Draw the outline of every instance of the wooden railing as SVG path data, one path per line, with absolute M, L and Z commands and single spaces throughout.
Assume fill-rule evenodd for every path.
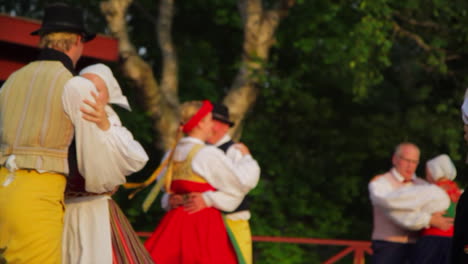
M 330 258 L 323 262 L 323 264 L 330 264 L 335 263 L 339 260 L 350 254 L 354 253 L 353 260 L 353 264 L 364 264 L 365 254 L 372 254 L 371 246 L 371 242 L 367 241 L 345 240 L 326 239 L 310 238 L 286 237 L 260 236 L 253 236 L 252 239 L 255 242 L 264 242 L 281 243 L 304 244 L 317 245 L 340 246 L 344 246 L 345 248 Z M 140 237 L 148 237 L 152 234 L 149 232 L 137 232 Z

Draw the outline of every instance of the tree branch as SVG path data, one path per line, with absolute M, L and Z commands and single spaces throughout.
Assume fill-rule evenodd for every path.
M 168 148 L 172 145 L 175 139 L 174 135 L 175 135 L 178 128 L 180 119 L 179 112 L 178 87 L 178 65 L 176 52 L 172 40 L 172 24 L 174 9 L 174 0 L 160 0 L 159 14 L 157 26 L 157 30 L 159 45 L 162 55 L 162 72 L 161 89 L 163 97 L 161 108 L 163 113 L 161 117 L 159 125 L 161 130 L 167 131 L 167 136 L 170 136 L 166 141 L 165 147 Z
M 417 45 L 427 52 L 434 51 L 438 51 L 444 53 L 446 56 L 444 60 L 445 61 L 451 61 L 456 60 L 460 58 L 460 54 L 450 54 L 449 56 L 449 51 L 444 49 L 434 47 L 426 43 L 423 39 L 423 38 L 416 34 L 411 32 L 404 29 L 399 25 L 395 22 L 393 22 L 393 26 L 394 30 L 395 33 L 404 37 L 411 39 L 416 42 Z
M 427 52 L 432 50 L 432 47 L 429 45 L 418 35 L 408 31 L 402 28 L 395 22 L 393 22 L 393 27 L 395 32 L 400 35 L 403 36 L 407 37 L 411 39 L 416 42 L 417 45 Z
M 244 26 L 244 40 L 241 65 L 228 93 L 223 102 L 229 107 L 231 116 L 236 125 L 231 129 L 231 133 L 235 138 L 239 138 L 242 130 L 242 122 L 246 114 L 255 102 L 259 92 L 259 83 L 264 72 L 265 66 L 268 59 L 269 51 L 275 40 L 274 35 L 282 17 L 286 15 L 289 8 L 296 2 L 292 0 L 281 0 L 277 1 L 274 9 L 264 11 L 261 0 L 238 0 L 238 7 Z
M 133 2 L 130 0 L 108 0 L 101 2 L 101 11 L 104 15 L 107 21 L 111 34 L 119 40 L 119 54 L 121 58 L 121 67 L 124 75 L 130 79 L 135 83 L 135 87 L 140 90 L 144 101 L 144 105 L 150 116 L 154 121 L 152 126 L 154 131 L 161 136 L 162 140 L 157 142 L 157 147 L 166 149 L 170 147 L 174 139 L 174 134 L 170 129 L 166 129 L 167 124 L 178 123 L 178 120 L 174 120 L 168 121 L 168 119 L 174 118 L 173 110 L 168 103 L 166 103 L 165 97 L 153 74 L 152 67 L 139 56 L 130 40 L 128 35 L 127 22 L 125 18 L 129 5 Z
M 160 0 L 160 10 L 157 28 L 159 44 L 161 51 L 163 59 L 163 65 L 162 80 L 161 85 L 164 92 L 171 95 L 172 97 L 176 96 L 178 84 L 177 75 L 178 68 L 176 52 L 172 41 L 171 34 L 173 14 L 174 4 L 174 0 Z M 172 98 L 172 102 L 176 105 L 178 101 L 177 98 Z
M 407 18 L 409 17 L 404 16 L 399 12 L 394 12 L 394 15 L 401 20 L 411 25 L 419 26 L 427 28 L 431 28 L 436 30 L 440 30 L 441 29 L 440 25 L 432 21 L 419 21 L 412 18 Z

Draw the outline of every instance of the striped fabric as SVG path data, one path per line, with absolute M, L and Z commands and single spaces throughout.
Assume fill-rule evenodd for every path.
M 68 174 L 67 151 L 73 135 L 73 125 L 63 110 L 62 95 L 65 83 L 73 77 L 60 61 L 35 61 L 15 72 L 9 77 L 0 90 L 0 116 L 2 132 L 0 139 L 0 164 L 4 164 L 7 158 L 12 154 L 16 156 L 16 163 L 19 168 L 32 168 Z
M 226 230 L 227 232 L 232 245 L 236 253 L 237 257 L 238 264 L 246 264 L 245 255 L 243 251 L 245 251 L 244 247 L 239 243 L 244 241 L 238 241 L 244 237 L 240 237 L 245 234 L 239 234 L 239 232 L 235 233 L 232 228 L 233 227 L 235 228 L 236 223 L 234 221 L 227 219 L 223 215 L 223 220 L 225 224 Z M 245 222 L 249 223 L 246 221 L 241 220 L 241 221 Z M 234 230 L 237 231 L 239 230 Z
M 139 264 L 154 263 L 151 257 L 132 227 L 128 220 L 118 206 L 115 201 L 109 198 L 109 207 L 112 237 L 113 259 L 113 264 Z

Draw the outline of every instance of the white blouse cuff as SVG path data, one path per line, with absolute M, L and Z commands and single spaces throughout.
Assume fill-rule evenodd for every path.
M 211 192 L 212 193 L 214 192 L 212 191 L 205 191 L 207 192 L 203 192 L 202 195 L 203 198 L 207 207 L 212 207 L 213 205 L 213 204 L 209 196 Z

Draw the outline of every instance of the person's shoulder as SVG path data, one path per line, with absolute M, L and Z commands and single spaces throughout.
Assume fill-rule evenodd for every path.
M 16 75 L 18 75 L 24 72 L 28 71 L 36 65 L 37 65 L 37 62 L 33 61 L 34 62 L 29 62 L 29 63 L 23 66 L 11 73 L 8 79 Z
M 414 180 L 414 184 L 419 185 L 429 185 L 430 183 L 423 179 L 418 177 L 415 177 Z
M 200 153 L 208 154 L 209 155 L 216 155 L 223 154 L 222 150 L 213 145 L 203 145 L 200 149 Z
M 228 143 L 228 150 L 231 149 L 237 149 L 236 146 L 236 144 L 238 144 L 241 142 L 237 142 L 232 140 L 226 143 L 227 145 Z
M 72 79 L 74 75 L 73 74 L 73 73 L 64 66 L 62 62 L 58 61 L 50 60 L 52 61 L 42 60 L 38 60 L 40 61 L 32 62 L 33 63 L 37 63 L 41 64 L 48 69 L 47 70 L 46 72 L 56 75 L 55 74 L 59 73 L 59 77 L 65 79 Z
M 67 83 L 72 84 L 82 84 L 83 82 L 87 83 L 86 82 L 92 83 L 91 81 L 83 77 L 78 75 L 79 76 L 75 76 L 70 79 Z
M 91 91 L 97 91 L 93 83 L 89 80 L 83 77 L 79 76 L 75 76 L 67 81 L 65 84 L 65 89 L 72 90 L 74 90 L 81 94 L 87 94 Z
M 64 67 L 62 63 L 58 62 L 50 61 L 32 61 L 10 74 L 6 81 L 14 81 L 29 80 L 35 76 L 37 82 L 41 82 L 46 81 L 55 80 L 55 85 L 62 86 L 73 77 L 72 73 L 71 73 Z M 47 69 L 45 70 L 37 71 L 42 68 Z M 40 72 L 41 73 L 36 76 L 36 72 Z M 62 72 L 61 68 L 65 69 Z
M 240 149 L 237 147 L 236 146 L 238 143 L 239 142 L 231 141 L 231 145 L 230 143 L 226 151 L 226 153 L 229 152 L 240 152 Z
M 26 74 L 29 75 L 33 74 L 37 69 L 37 68 L 41 66 L 40 62 L 38 61 L 32 61 L 27 64 L 13 72 L 12 72 L 8 78 L 9 79 L 18 75 Z M 55 73 L 55 70 L 54 71 Z
M 205 162 L 211 162 L 224 159 L 225 157 L 227 160 L 225 153 L 221 150 L 216 147 L 217 146 L 209 145 L 205 145 L 201 147 L 197 154 L 197 156 L 203 160 Z
M 376 175 L 370 179 L 372 180 L 369 181 L 369 183 L 376 182 L 380 181 L 385 180 L 385 176 L 389 174 L 391 172 L 387 172 L 385 173 L 384 173 Z

